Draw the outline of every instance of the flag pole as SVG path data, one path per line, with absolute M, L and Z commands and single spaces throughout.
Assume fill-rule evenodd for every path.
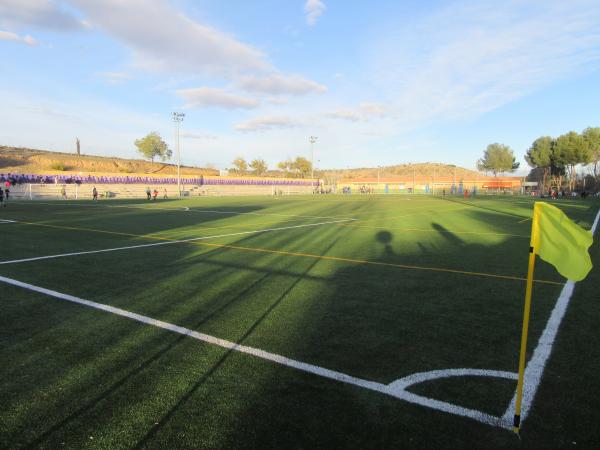
M 536 250 L 539 221 L 538 204 L 536 203 L 534 207 L 531 236 L 530 240 L 529 259 L 527 279 L 523 320 L 521 342 L 519 362 L 519 372 L 517 388 L 517 393 L 513 426 L 513 431 L 518 434 L 520 430 L 520 418 L 522 401 L 524 378 L 525 365 L 528 331 L 530 316 L 533 280 Z

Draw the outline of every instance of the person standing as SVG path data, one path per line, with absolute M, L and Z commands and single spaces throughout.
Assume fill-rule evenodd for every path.
M 96 201 L 97 201 L 98 195 L 98 193 L 96 188 L 94 185 L 92 193 L 93 195 L 93 200 Z
M 6 207 L 6 203 L 4 201 L 4 192 L 0 186 L 0 206 L 5 207 Z
M 149 187 L 147 187 L 146 190 L 147 200 L 151 200 L 151 191 Z
M 158 195 L 158 190 L 155 188 L 153 192 L 153 201 L 156 201 L 156 199 Z
M 167 190 L 168 189 L 164 188 L 164 192 L 163 199 L 168 199 Z
M 62 199 L 66 200 L 67 198 L 66 189 L 64 185 L 61 188 L 61 195 Z

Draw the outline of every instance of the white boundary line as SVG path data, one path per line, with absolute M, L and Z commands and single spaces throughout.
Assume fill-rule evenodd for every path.
M 350 221 L 354 219 L 343 219 L 343 220 L 315 223 L 273 228 L 240 232 L 192 238 L 186 239 L 174 240 L 129 246 L 96 250 L 49 255 L 37 257 L 0 261 L 0 265 L 13 264 L 66 257 L 109 252 L 125 250 L 152 247 L 190 242 L 220 238 L 225 237 L 252 234 L 256 234 L 275 231 L 292 229 L 309 227 L 313 227 Z
M 356 220 L 351 218 L 335 216 L 294 215 L 292 214 L 265 213 L 230 211 L 223 211 L 203 209 L 198 209 L 181 206 L 166 207 L 154 206 L 158 203 L 150 203 L 149 207 L 147 203 L 142 203 L 127 205 L 88 204 L 82 204 L 63 202 L 59 199 L 54 202 L 32 201 L 14 201 L 10 203 L 30 205 L 32 204 L 57 205 L 62 206 L 96 208 L 102 207 L 111 208 L 115 208 L 138 209 L 150 211 L 156 210 L 171 211 L 179 211 L 203 213 L 230 215 L 245 215 L 268 216 L 295 218 L 330 219 L 335 219 Z
M 160 328 L 230 350 L 243 353 L 325 378 L 352 385 L 394 397 L 405 401 L 441 411 L 469 418 L 493 426 L 499 426 L 500 418 L 480 411 L 429 398 L 409 392 L 405 389 L 419 382 L 446 377 L 461 376 L 491 376 L 512 379 L 516 379 L 517 374 L 509 372 L 472 369 L 458 369 L 444 370 L 414 374 L 393 382 L 388 385 L 355 377 L 350 375 L 293 359 L 253 347 L 246 346 L 230 341 L 195 331 L 190 329 L 101 303 L 95 302 L 33 285 L 9 278 L 0 276 L 0 282 L 19 287 L 63 300 L 86 306 Z
M 12 223 L 16 223 L 17 222 L 13 220 L 1 219 L 0 220 L 0 224 Z
M 551 354 L 554 343 L 574 290 L 575 285 L 574 281 L 569 280 L 564 286 L 531 358 L 525 369 L 521 415 L 521 424 L 525 420 L 532 406 L 537 391 L 539 387 L 546 364 Z M 516 390 L 513 398 L 502 417 L 502 424 L 506 427 L 512 427 L 512 421 L 515 413 L 516 397 Z M 596 216 L 591 229 L 592 234 L 594 234 L 598 225 L 600 218 L 600 209 Z
M 242 345 L 118 308 L 47 289 L 0 276 L 0 281 L 57 298 L 84 305 L 194 338 L 201 341 L 277 363 L 319 376 L 382 393 L 405 401 L 441 411 L 473 419 L 482 423 L 507 429 L 512 429 L 511 419 L 514 414 L 515 397 L 511 402 L 503 415 L 499 417 L 480 411 L 425 397 L 406 391 L 409 387 L 415 384 L 442 378 L 460 376 L 476 376 L 497 377 L 516 380 L 518 375 L 512 372 L 477 369 L 450 369 L 416 373 L 387 384 L 370 381 L 254 348 Z M 531 407 L 560 326 L 572 295 L 575 283 L 569 280 L 564 287 L 531 359 L 525 371 L 525 386 L 521 417 L 524 422 Z M 593 235 L 600 219 L 600 209 L 596 216 L 591 230 Z M 157 245 L 177 242 L 171 241 L 166 243 L 150 244 Z M 238 234 L 247 234 L 253 232 L 243 232 Z M 315 226 L 320 224 L 302 225 Z M 283 228 L 297 228 L 301 226 Z

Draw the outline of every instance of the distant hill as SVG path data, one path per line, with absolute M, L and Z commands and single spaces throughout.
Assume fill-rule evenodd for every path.
M 434 176 L 441 178 L 453 178 L 455 175 L 457 180 L 464 179 L 470 179 L 484 176 L 481 173 L 453 165 L 427 162 L 428 163 L 418 163 L 383 166 L 380 168 L 362 168 L 338 170 L 324 170 L 319 172 L 320 178 L 326 178 L 361 179 L 370 178 L 374 179 L 378 177 L 378 172 L 381 179 L 388 178 L 410 178 L 414 176 L 417 179 L 430 178 Z
M 172 175 L 177 173 L 177 166 L 173 164 L 168 164 L 161 162 L 152 162 L 136 159 L 126 159 L 114 157 L 107 157 L 83 155 L 79 156 L 73 153 L 54 152 L 35 149 L 0 146 L 0 173 L 66 173 L 85 173 L 94 172 L 109 173 L 136 174 Z M 218 175 L 218 171 L 214 169 L 181 166 L 181 175 Z
M 140 174 L 169 175 L 176 174 L 176 165 L 159 162 L 151 163 L 145 160 L 83 155 L 79 156 L 73 153 L 64 153 L 35 149 L 0 146 L 0 173 L 29 173 L 33 174 L 80 173 Z M 433 176 L 440 178 L 470 179 L 484 176 L 481 173 L 453 165 L 428 162 L 387 166 L 379 168 L 362 168 L 331 170 L 315 170 L 315 177 L 331 180 L 377 178 L 378 174 L 382 178 L 409 178 L 414 176 L 418 179 L 429 178 Z M 214 169 L 189 166 L 181 166 L 181 175 L 218 175 L 218 171 Z M 284 173 L 277 170 L 269 170 L 265 175 L 271 177 L 283 177 Z M 230 175 L 236 175 L 233 170 Z

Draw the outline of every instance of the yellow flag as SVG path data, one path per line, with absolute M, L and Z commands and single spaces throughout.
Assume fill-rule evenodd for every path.
M 531 242 L 533 250 L 540 258 L 554 266 L 560 274 L 570 280 L 579 281 L 585 278 L 591 269 L 592 264 L 588 249 L 593 241 L 592 232 L 584 229 L 572 221 L 559 209 L 545 202 L 535 202 Z

